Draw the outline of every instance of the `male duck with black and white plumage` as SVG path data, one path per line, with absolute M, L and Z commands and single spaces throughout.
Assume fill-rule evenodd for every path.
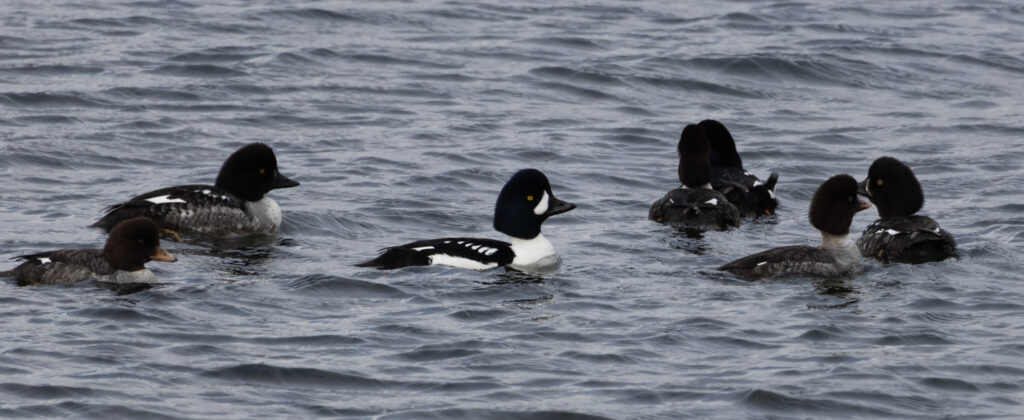
M 381 269 L 394 269 L 412 266 L 444 265 L 475 270 L 484 270 L 503 267 L 530 272 L 545 272 L 557 267 L 561 261 L 550 242 L 541 234 L 541 226 L 548 217 L 570 211 L 577 207 L 554 196 L 547 178 L 541 171 L 534 169 L 524 169 L 514 174 L 501 190 L 495 206 L 494 228 L 510 237 L 509 242 L 482 238 L 455 237 L 416 241 L 402 245 L 385 248 L 377 258 L 358 264 L 359 267 L 371 267 Z

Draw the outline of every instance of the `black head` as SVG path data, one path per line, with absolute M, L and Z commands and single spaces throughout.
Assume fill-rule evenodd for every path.
M 270 147 L 262 143 L 251 143 L 234 152 L 223 164 L 218 175 L 215 185 L 247 201 L 258 201 L 268 192 L 273 189 L 294 187 L 300 184 L 288 178 L 278 171 L 276 156 Z
M 553 194 L 547 178 L 543 173 L 535 169 L 524 169 L 517 172 L 505 185 L 500 193 L 496 203 L 494 221 L 494 229 L 513 237 L 527 239 L 533 238 L 541 233 L 541 225 L 548 217 L 575 209 L 575 205 L 558 199 Z
M 924 198 L 921 186 L 913 172 L 910 168 L 895 158 L 889 157 L 882 157 L 875 160 L 869 169 L 868 178 L 860 184 L 859 193 L 867 197 L 876 205 L 881 218 L 904 216 L 911 216 L 921 209 L 924 203 Z
M 742 168 L 743 164 L 738 152 L 733 138 L 724 125 L 717 121 L 708 119 L 702 121 L 698 124 L 706 131 L 710 145 L 710 153 L 709 162 L 712 167 L 733 167 Z
M 681 183 L 688 188 L 700 188 L 710 182 L 710 167 L 708 158 L 710 148 L 707 134 L 703 128 L 698 125 L 690 124 L 683 129 L 677 148 L 679 156 L 678 176 Z
M 128 271 L 135 271 L 143 269 L 145 263 L 152 260 L 167 262 L 173 262 L 177 260 L 160 247 L 159 226 L 149 218 L 138 217 L 120 222 L 111 230 L 104 248 L 104 256 L 116 269 Z
M 852 177 L 845 174 L 833 176 L 819 186 L 812 199 L 809 214 L 811 224 L 820 231 L 837 235 L 845 235 L 849 233 L 849 228 L 855 213 L 868 208 L 872 205 L 857 198 L 857 181 Z

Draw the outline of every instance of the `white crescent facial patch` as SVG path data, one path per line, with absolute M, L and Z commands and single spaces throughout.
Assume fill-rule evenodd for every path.
M 542 197 L 538 203 L 534 210 L 535 215 L 541 215 L 548 211 L 549 203 L 549 194 L 545 191 Z

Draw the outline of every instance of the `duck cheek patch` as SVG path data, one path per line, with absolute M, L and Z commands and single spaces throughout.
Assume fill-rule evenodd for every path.
M 542 196 L 540 200 L 536 206 L 533 211 L 535 215 L 539 216 L 543 214 L 548 211 L 549 203 L 549 194 L 545 191 Z

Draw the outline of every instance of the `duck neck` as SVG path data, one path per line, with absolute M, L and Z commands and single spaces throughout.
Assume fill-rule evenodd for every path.
M 861 256 L 860 252 L 854 243 L 849 237 L 849 233 L 840 235 L 822 232 L 822 248 L 831 252 L 837 259 L 840 263 L 847 264 L 851 264 L 860 260 Z

